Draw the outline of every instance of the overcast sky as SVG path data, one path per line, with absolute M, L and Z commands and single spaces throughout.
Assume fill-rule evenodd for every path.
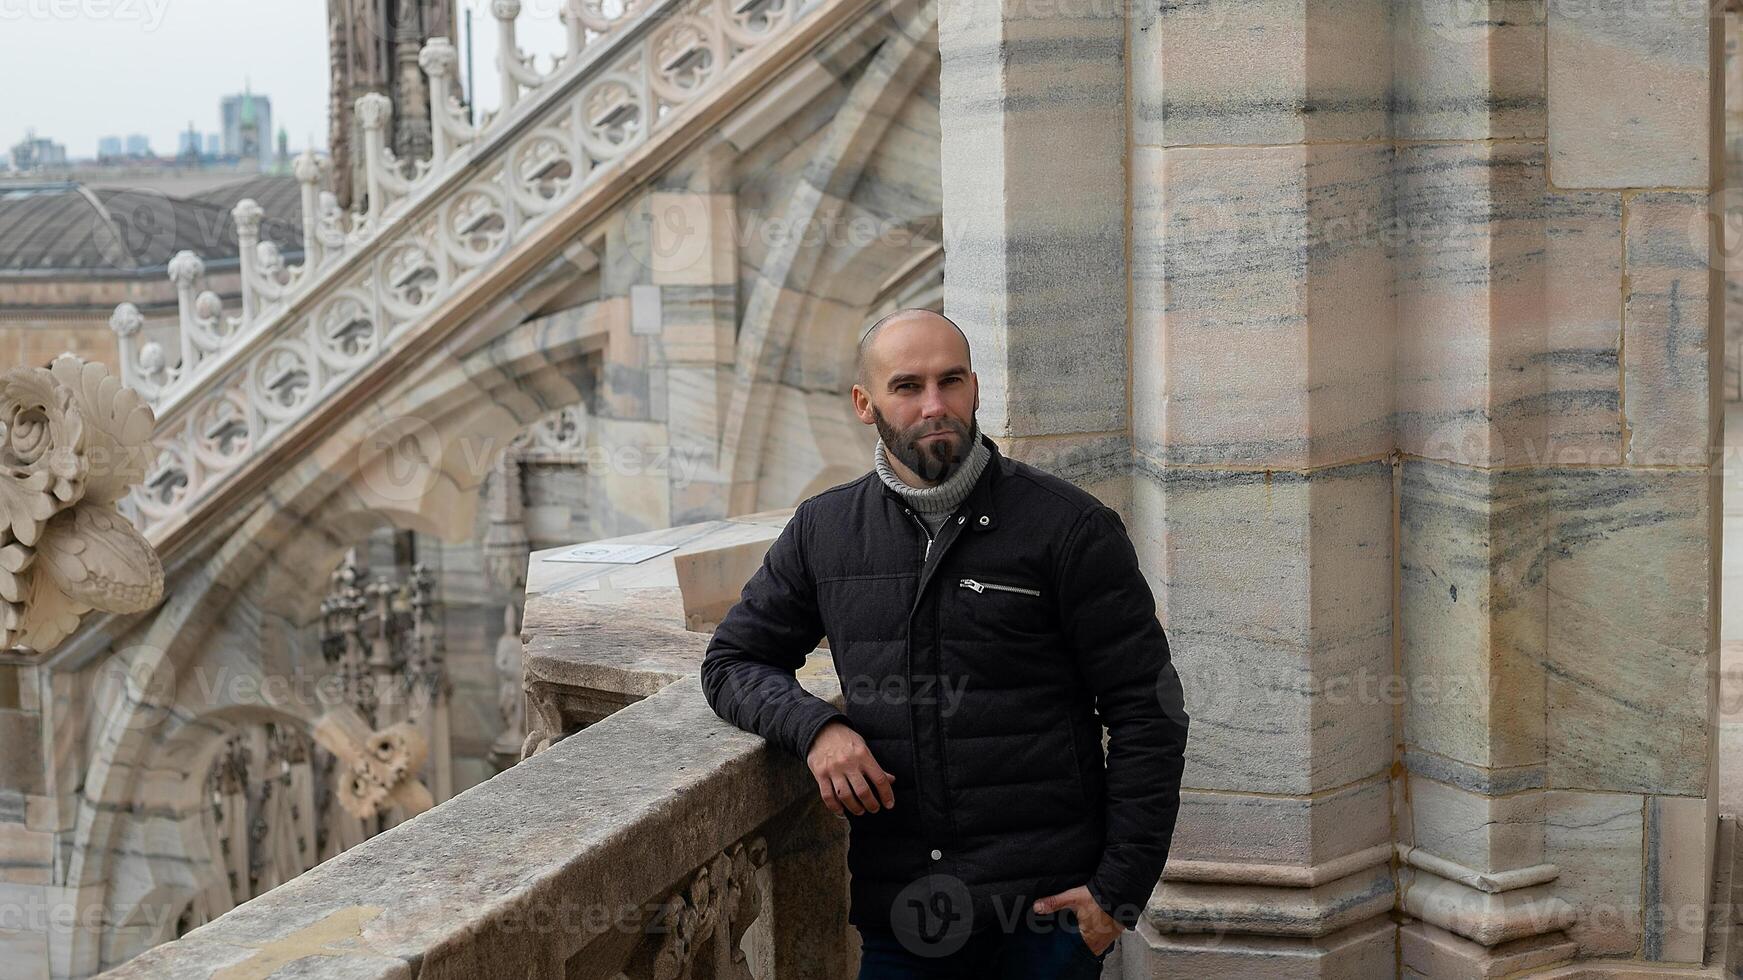
M 220 132 L 219 98 L 242 91 L 245 83 L 272 100 L 273 127 L 287 129 L 291 149 L 326 145 L 328 91 L 327 0 L 0 0 L 0 154 L 24 137 L 28 129 L 65 145 L 72 158 L 94 157 L 100 136 L 145 133 L 158 155 L 173 155 L 190 120 L 201 133 Z M 495 107 L 495 31 L 486 0 L 460 0 L 474 9 L 474 70 L 479 82 L 479 107 Z M 563 34 L 554 14 L 560 0 L 526 2 L 519 24 L 524 50 L 548 53 L 560 49 Z

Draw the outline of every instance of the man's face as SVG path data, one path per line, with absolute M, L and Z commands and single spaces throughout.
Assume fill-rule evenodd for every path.
M 962 338 L 948 324 L 920 321 L 889 324 L 878 341 L 880 375 L 865 404 L 888 452 L 924 481 L 935 483 L 948 478 L 968 456 L 978 402 L 978 381 L 969 369 Z

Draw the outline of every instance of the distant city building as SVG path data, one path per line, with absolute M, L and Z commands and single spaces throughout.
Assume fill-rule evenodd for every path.
M 208 133 L 205 136 L 204 152 L 206 156 L 217 158 L 222 155 L 222 139 L 220 134 L 216 133 Z
M 14 168 L 23 171 L 28 171 L 55 168 L 64 168 L 67 163 L 65 146 L 44 138 L 37 138 L 33 130 L 28 132 L 25 139 L 12 147 L 10 152 Z
M 245 93 L 226 97 L 221 101 L 221 116 L 223 128 L 223 156 L 247 160 L 258 160 L 263 170 L 270 164 L 272 124 L 270 100 L 266 97 L 253 94 L 245 88 Z
M 123 142 L 120 136 L 106 136 L 99 139 L 97 155 L 100 160 L 117 158 L 123 155 Z
M 187 130 L 178 135 L 177 159 L 186 160 L 197 160 L 202 154 L 202 137 L 190 120 Z
M 132 134 L 126 137 L 126 154 L 131 157 L 149 157 L 153 155 L 149 144 L 149 138 L 142 134 Z

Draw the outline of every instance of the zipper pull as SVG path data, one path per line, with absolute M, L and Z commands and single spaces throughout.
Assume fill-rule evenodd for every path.
M 959 587 L 969 588 L 978 593 L 984 593 L 985 586 L 974 579 L 968 578 L 964 578 L 959 583 Z

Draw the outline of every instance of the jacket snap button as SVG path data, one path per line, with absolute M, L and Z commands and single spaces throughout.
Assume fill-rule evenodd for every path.
M 931 859 L 936 860 L 941 859 L 942 855 L 941 850 L 935 849 L 930 852 Z
M 959 516 L 958 523 L 961 524 L 966 521 L 966 516 Z
M 990 517 L 984 515 L 979 518 L 980 525 L 984 526 L 990 524 Z

